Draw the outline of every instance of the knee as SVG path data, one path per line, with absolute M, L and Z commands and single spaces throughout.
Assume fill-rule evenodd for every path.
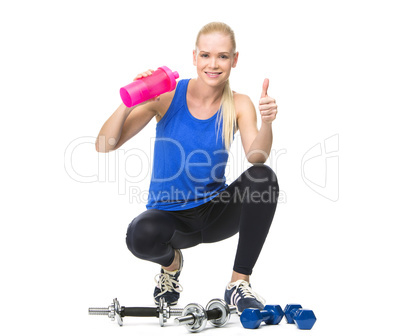
M 254 165 L 249 168 L 246 172 L 248 179 L 256 184 L 261 186 L 264 189 L 268 187 L 277 189 L 275 190 L 279 192 L 279 186 L 277 176 L 273 170 L 268 166 L 263 164 L 257 164 L 259 165 Z
M 143 258 L 152 252 L 153 248 L 158 241 L 158 236 L 160 231 L 153 222 L 149 221 L 145 218 L 135 218 L 131 223 L 127 229 L 126 242 L 128 248 L 135 256 L 139 258 Z

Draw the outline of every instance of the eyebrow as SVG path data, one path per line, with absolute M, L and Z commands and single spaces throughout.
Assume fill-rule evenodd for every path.
M 230 54 L 230 52 L 220 52 L 217 54 Z M 200 50 L 199 53 L 209 53 L 211 52 Z

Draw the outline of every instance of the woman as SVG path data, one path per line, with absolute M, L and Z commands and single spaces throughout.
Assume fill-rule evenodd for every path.
M 239 240 L 231 279 L 225 291 L 225 301 L 231 305 L 236 305 L 240 314 L 245 308 L 264 309 L 263 299 L 250 288 L 249 279 L 267 236 L 276 208 L 279 188 L 275 174 L 269 167 L 263 164 L 269 156 L 272 143 L 272 123 L 277 113 L 276 101 L 267 94 L 269 81 L 265 78 L 259 107 L 262 123 L 258 131 L 256 111 L 249 97 L 232 91 L 229 85 L 230 71 L 236 66 L 238 59 L 234 34 L 230 27 L 221 22 L 211 22 L 201 29 L 196 40 L 196 48 L 193 52 L 193 61 L 197 71 L 197 78 L 179 81 L 175 90 L 132 108 L 127 108 L 122 104 L 105 123 L 100 131 L 96 145 L 98 151 L 107 152 L 118 148 L 139 132 L 155 117 L 157 123 L 153 170 L 148 199 L 147 210 L 135 218 L 128 228 L 126 240 L 128 248 L 136 256 L 162 265 L 154 293 L 154 300 L 157 305 L 162 296 L 171 306 L 177 304 L 182 288 L 178 281 L 183 265 L 183 256 L 181 250 L 203 243 L 217 242 L 239 233 Z M 240 133 L 242 144 L 248 159 L 253 165 L 228 186 L 225 182 L 225 168 L 231 143 L 237 129 Z M 134 79 L 150 76 L 153 71 L 149 70 L 139 75 Z

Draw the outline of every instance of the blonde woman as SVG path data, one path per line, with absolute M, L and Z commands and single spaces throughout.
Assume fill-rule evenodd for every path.
M 117 149 L 143 129 L 154 117 L 157 122 L 153 166 L 147 209 L 135 218 L 128 227 L 126 240 L 128 248 L 135 256 L 161 265 L 161 271 L 157 276 L 154 297 L 156 305 L 162 296 L 171 305 L 177 304 L 182 289 L 179 278 L 183 265 L 183 256 L 181 250 L 203 243 L 217 242 L 239 233 L 239 238 L 232 274 L 224 295 L 226 303 L 237 306 L 239 314 L 246 308 L 264 309 L 263 299 L 250 288 L 250 276 L 263 246 L 276 210 L 279 188 L 275 172 L 264 164 L 270 153 L 272 142 L 272 123 L 276 117 L 277 107 L 275 100 L 267 95 L 269 80 L 264 79 L 259 107 L 261 118 L 261 128 L 257 129 L 257 113 L 249 97 L 232 91 L 229 85 L 230 70 L 236 67 L 239 55 L 237 51 L 234 33 L 230 27 L 220 22 L 213 22 L 204 26 L 198 34 L 192 60 L 197 70 L 197 78 L 180 80 L 175 90 L 131 108 L 121 105 L 106 122 L 100 130 L 96 145 L 98 152 L 108 152 Z M 243 147 L 248 159 L 253 165 L 243 173 L 230 185 L 226 185 L 225 170 L 230 146 L 236 131 L 239 131 Z M 151 75 L 153 71 L 149 70 L 138 75 L 136 79 Z M 225 260 L 220 256 L 216 256 L 215 260 Z

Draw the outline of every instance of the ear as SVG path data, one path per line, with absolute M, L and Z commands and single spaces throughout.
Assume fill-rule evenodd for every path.
M 236 67 L 239 55 L 239 52 L 236 52 L 235 55 L 232 66 L 232 68 L 235 68 Z
M 197 51 L 195 50 L 193 50 L 193 65 L 196 66 L 197 64 Z

